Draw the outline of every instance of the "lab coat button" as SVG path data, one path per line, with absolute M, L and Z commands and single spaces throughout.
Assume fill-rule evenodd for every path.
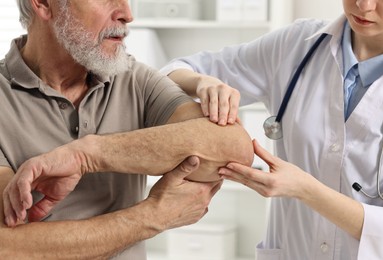
M 340 149 L 340 145 L 336 143 L 332 145 L 331 144 L 330 148 L 332 152 L 338 152 Z
M 328 248 L 329 249 L 327 244 L 325 242 L 321 244 L 320 247 L 321 251 L 324 253 L 328 252 Z

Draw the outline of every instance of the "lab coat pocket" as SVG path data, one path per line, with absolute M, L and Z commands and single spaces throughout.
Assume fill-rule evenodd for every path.
M 258 260 L 282 260 L 282 250 L 280 249 L 266 249 L 262 248 L 262 243 L 261 243 L 257 245 L 256 252 L 257 257 L 255 258 Z

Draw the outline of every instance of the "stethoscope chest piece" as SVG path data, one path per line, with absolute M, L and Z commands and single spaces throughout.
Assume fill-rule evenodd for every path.
M 273 140 L 277 140 L 282 138 L 283 134 L 282 133 L 282 126 L 280 122 L 276 121 L 277 116 L 271 116 L 265 120 L 263 126 L 265 133 L 265 135 L 269 138 Z

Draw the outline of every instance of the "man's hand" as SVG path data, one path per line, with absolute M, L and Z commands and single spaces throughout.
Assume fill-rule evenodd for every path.
M 64 199 L 74 189 L 81 178 L 86 171 L 86 168 L 81 162 L 85 160 L 79 158 L 78 154 L 73 153 L 68 147 L 60 147 L 50 152 L 31 159 L 22 164 L 12 179 L 6 187 L 3 194 L 5 223 L 9 226 L 14 226 L 27 218 L 27 209 L 28 211 L 28 222 L 38 221 L 47 215 L 52 208 L 60 201 Z M 31 190 L 36 190 L 44 195 L 43 199 L 34 205 Z
M 164 175 L 152 188 L 148 196 L 147 201 L 152 201 L 152 207 L 158 218 L 162 224 L 159 228 L 161 231 L 195 223 L 203 217 L 208 211 L 208 206 L 212 198 L 220 188 L 223 180 L 214 182 L 204 183 L 195 182 L 186 180 L 187 176 L 189 175 L 199 167 L 199 158 L 195 156 L 191 156 L 186 159 L 173 170 Z

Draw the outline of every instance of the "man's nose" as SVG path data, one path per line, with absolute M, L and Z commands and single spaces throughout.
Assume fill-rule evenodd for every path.
M 125 24 L 128 23 L 132 22 L 134 18 L 133 17 L 131 10 L 130 5 L 128 0 L 116 0 L 115 3 L 116 3 L 116 7 L 113 13 L 113 20 L 119 21 Z

